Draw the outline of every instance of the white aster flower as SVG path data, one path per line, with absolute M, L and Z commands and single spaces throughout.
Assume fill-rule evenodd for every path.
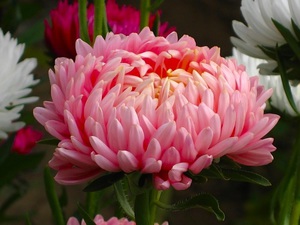
M 13 39 L 9 33 L 4 34 L 0 28 L 0 139 L 8 138 L 7 132 L 11 132 L 16 131 L 23 127 L 25 123 L 20 121 L 16 121 L 20 116 L 20 112 L 23 108 L 25 104 L 33 102 L 37 100 L 37 97 L 26 97 L 32 91 L 31 86 L 37 84 L 39 80 L 35 80 L 31 72 L 36 67 L 37 63 L 36 59 L 32 58 L 19 61 L 24 51 L 24 44 L 18 44 L 16 39 Z
M 261 46 L 275 48 L 277 44 L 279 46 L 287 43 L 273 23 L 272 19 L 275 20 L 285 27 L 294 34 L 291 21 L 293 19 L 297 26 L 300 27 L 300 0 L 242 0 L 241 11 L 244 18 L 247 24 L 246 25 L 238 21 L 233 21 L 233 29 L 239 38 L 231 37 L 232 43 L 243 53 L 256 58 L 268 59 L 268 57 L 262 52 L 258 46 Z
M 270 105 L 284 113 L 285 113 L 291 116 L 297 116 L 297 113 L 293 109 L 290 104 L 285 94 L 280 75 L 260 75 L 258 66 L 262 64 L 267 62 L 266 60 L 254 58 L 244 54 L 239 51 L 235 48 L 233 48 L 233 56 L 237 61 L 240 64 L 244 65 L 246 67 L 247 75 L 254 76 L 258 75 L 260 84 L 264 86 L 266 89 L 273 88 L 273 93 L 270 99 Z M 291 90 L 298 112 L 300 112 L 300 84 L 296 85 L 291 85 Z

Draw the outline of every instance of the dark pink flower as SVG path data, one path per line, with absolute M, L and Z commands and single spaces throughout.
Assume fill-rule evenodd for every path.
M 12 148 L 12 151 L 16 152 L 20 154 L 26 154 L 30 153 L 33 148 L 36 144 L 37 141 L 41 140 L 42 136 L 43 136 L 42 132 L 39 131 L 34 129 L 30 126 L 26 126 L 18 131 L 16 133 Z
M 45 19 L 45 40 L 48 47 L 53 54 L 57 57 L 63 57 L 74 58 L 76 54 L 75 47 L 75 42 L 79 37 L 78 3 L 69 4 L 67 0 L 59 1 L 57 8 L 52 10 L 50 13 L 51 20 L 51 24 Z M 113 33 L 121 33 L 127 35 L 133 32 L 139 32 L 140 12 L 133 7 L 124 5 L 120 6 L 113 0 L 108 0 L 106 4 L 108 24 Z M 89 3 L 87 10 L 87 15 L 89 34 L 91 41 L 93 36 L 94 12 L 94 5 Z M 167 23 L 161 23 L 159 30 L 159 35 L 166 36 L 176 29 L 173 27 L 169 27 Z M 149 23 L 150 28 L 153 28 L 155 16 L 151 15 Z

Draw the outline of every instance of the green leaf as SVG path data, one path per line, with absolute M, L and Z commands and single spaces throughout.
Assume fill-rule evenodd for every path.
M 256 173 L 249 171 L 244 170 L 240 170 L 225 168 L 227 169 L 222 169 L 223 174 L 228 178 L 226 179 L 232 180 L 246 182 L 257 184 L 264 186 L 271 186 L 271 183 L 264 177 Z
M 219 163 L 217 164 L 213 164 L 208 168 L 201 171 L 201 173 L 195 175 L 190 172 L 186 173 L 187 176 L 193 179 L 193 181 L 199 182 L 203 182 L 205 178 L 208 179 L 220 179 L 228 181 L 230 180 L 246 182 L 258 184 L 264 186 L 270 186 L 271 184 L 266 178 L 254 172 L 241 169 L 241 167 L 231 163 L 231 162 L 230 158 L 229 160 L 223 160 Z
M 212 164 L 209 168 L 202 170 L 200 174 L 198 175 L 203 176 L 207 178 L 211 178 L 227 180 L 229 179 L 223 174 L 222 169 L 220 169 L 220 167 L 214 164 Z M 197 174 L 196 176 L 198 176 Z
M 80 214 L 84 220 L 86 224 L 87 225 L 96 225 L 96 224 L 93 220 L 84 209 L 80 203 L 78 203 L 78 209 Z
M 57 146 L 59 144 L 60 140 L 56 139 L 52 138 L 54 139 L 44 139 L 37 142 L 37 144 L 41 144 L 50 145 Z
M 116 182 L 120 180 L 124 177 L 124 173 L 123 172 L 120 172 L 116 173 L 111 173 L 104 175 L 97 179 L 93 181 L 87 186 L 82 190 L 86 192 L 91 192 L 100 190 L 108 187 L 112 185 Z
M 292 26 L 294 31 L 296 36 L 297 36 L 298 40 L 300 40 L 300 29 L 299 28 L 295 23 L 293 19 L 291 20 Z
M 292 50 L 295 54 L 297 57 L 299 61 L 300 59 L 300 47 L 299 42 L 295 38 L 289 29 L 288 29 L 278 22 L 276 20 L 272 19 L 273 22 L 276 27 L 281 34 L 287 42 L 288 43 Z
M 272 59 L 276 60 L 276 53 L 274 49 L 274 48 L 263 46 L 258 46 L 264 53 L 265 55 Z
M 126 189 L 126 185 L 124 184 L 124 180 L 120 180 L 120 181 L 114 183 L 115 192 L 119 203 L 126 214 L 132 219 L 134 219 L 134 212 L 132 207 L 130 204 L 128 197 L 127 190 L 124 189 Z
M 277 49 L 279 48 L 276 48 L 277 60 L 279 71 L 281 78 L 284 90 L 284 91 L 289 102 L 291 107 L 292 107 L 295 112 L 299 115 L 299 113 L 295 104 L 291 90 L 288 78 L 286 72 L 286 70 L 284 66 L 283 61 L 278 50 Z
M 52 212 L 53 218 L 55 222 L 56 225 L 65 225 L 63 214 L 63 213 L 60 203 L 59 205 L 59 200 L 55 190 L 55 187 L 54 180 L 50 171 L 50 169 L 49 167 L 45 167 L 44 172 L 44 180 L 46 193 L 48 201 L 49 204 Z
M 183 200 L 171 205 L 162 203 L 163 202 L 156 201 L 154 202 L 158 205 L 157 206 L 166 210 L 174 211 L 185 210 L 192 208 L 200 207 L 201 208 L 210 212 L 214 214 L 219 221 L 223 221 L 225 220 L 225 216 L 224 212 L 220 209 L 218 201 L 215 197 L 209 194 L 205 193 L 201 193 L 199 194 L 191 197 L 185 200 Z

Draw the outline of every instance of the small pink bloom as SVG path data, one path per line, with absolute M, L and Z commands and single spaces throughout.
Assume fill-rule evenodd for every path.
M 188 171 L 197 174 L 212 164 L 213 159 L 227 156 L 239 163 L 250 166 L 264 165 L 271 162 L 273 158 L 271 152 L 275 150 L 273 138 L 263 138 L 275 125 L 279 118 L 276 114 L 264 114 L 265 102 L 273 92 L 258 85 L 258 77 L 249 77 L 242 66 L 238 65 L 235 60 L 221 57 L 219 48 L 198 47 L 193 39 L 187 35 L 179 39 L 175 31 L 166 37 L 155 37 L 148 27 L 138 33 L 132 33 L 128 36 L 109 33 L 105 39 L 99 35 L 92 47 L 79 39 L 76 43 L 77 55 L 75 59 L 57 58 L 54 69 L 49 72 L 52 100 L 44 103 L 44 107 L 34 108 L 35 118 L 43 125 L 49 133 L 60 140 L 49 166 L 58 171 L 55 179 L 62 184 L 80 183 L 92 179 L 105 171 L 114 172 L 123 171 L 127 173 L 138 171 L 145 174 L 152 174 L 154 185 L 157 189 L 167 189 L 172 187 L 178 190 L 187 189 L 191 184 L 192 180 L 184 174 Z
M 18 131 L 16 133 L 12 148 L 12 151 L 16 152 L 20 154 L 26 154 L 30 153 L 33 148 L 36 144 L 37 141 L 41 140 L 42 136 L 43 136 L 42 132 L 39 131 L 34 129 L 30 126 L 26 126 Z
M 124 218 L 119 219 L 115 217 L 110 218 L 108 221 L 105 221 L 103 217 L 100 215 L 96 215 L 96 216 L 94 219 L 95 224 L 98 225 L 135 225 L 137 224 L 133 221 L 129 221 L 128 219 Z M 70 217 L 67 223 L 67 225 L 86 225 L 85 221 L 83 220 L 82 219 L 81 223 L 74 217 Z M 165 222 L 161 225 L 168 225 L 168 222 Z M 156 222 L 154 225 L 158 225 Z
M 119 219 L 115 217 L 110 218 L 108 221 L 105 221 L 103 217 L 100 215 L 96 215 L 96 217 L 94 219 L 94 223 L 97 225 L 133 225 L 137 224 L 133 221 L 128 221 L 128 219 L 124 218 Z M 85 221 L 83 220 L 82 219 L 81 223 L 74 217 L 72 217 L 67 221 L 67 225 L 86 225 Z
M 75 58 L 76 54 L 75 47 L 75 42 L 79 37 L 78 1 L 70 5 L 67 0 L 62 0 L 58 2 L 57 8 L 52 10 L 50 14 L 51 23 L 45 19 L 45 41 L 50 51 L 57 57 L 62 57 Z M 114 0 L 108 0 L 106 4 L 107 18 L 110 29 L 115 33 L 121 33 L 127 35 L 133 32 L 138 32 L 140 24 L 140 12 L 136 9 L 130 6 L 124 5 L 119 6 Z M 93 39 L 94 9 L 94 4 L 89 4 L 87 8 L 87 16 L 89 33 L 91 40 Z M 164 22 L 159 26 L 159 35 L 166 36 L 176 29 L 173 27 L 169 27 L 168 23 Z M 150 15 L 149 27 L 153 28 L 154 25 L 155 15 Z

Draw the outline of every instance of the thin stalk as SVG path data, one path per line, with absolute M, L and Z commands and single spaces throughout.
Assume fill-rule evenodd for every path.
M 293 208 L 291 218 L 291 223 L 289 224 L 294 225 L 299 225 L 300 211 L 300 204 L 299 199 L 296 199 L 293 205 Z
M 151 4 L 151 0 L 141 0 L 140 5 L 140 30 L 141 30 L 145 27 L 149 25 L 150 8 Z
M 149 192 L 147 191 L 144 192 L 136 196 L 134 207 L 135 216 L 136 224 L 139 225 L 151 225 L 150 218 L 150 212 L 149 208 L 150 204 L 149 199 Z
M 99 206 L 99 199 L 102 197 L 103 193 L 102 191 L 99 191 L 95 192 L 87 192 L 86 199 L 86 207 L 88 215 L 93 218 L 97 213 Z
M 95 8 L 94 9 L 94 40 L 99 35 L 105 36 L 108 31 L 107 21 L 106 14 L 106 9 L 105 0 L 95 0 L 94 3 Z
M 291 216 L 291 225 L 298 225 L 300 220 L 300 142 L 299 137 L 297 140 L 296 147 L 293 151 L 297 151 L 296 158 L 296 170 L 294 171 L 295 173 L 295 192 L 294 199 L 292 207 Z
M 162 192 L 155 189 L 151 189 L 144 192 L 136 196 L 134 207 L 136 223 L 138 225 L 153 225 L 156 219 L 157 205 L 154 203 L 160 200 L 161 193 Z
M 292 150 L 292 156 L 291 154 L 289 165 L 284 177 L 281 182 L 276 193 L 275 197 L 277 197 L 279 202 L 280 207 L 279 216 L 277 222 L 278 225 L 299 225 L 300 215 L 300 137 L 297 138 Z M 299 133 L 300 135 L 300 130 Z
M 163 191 L 159 191 L 155 189 L 151 191 L 151 195 L 150 210 L 150 217 L 152 220 L 151 219 L 151 224 L 154 224 L 155 220 L 157 216 L 156 217 L 157 213 L 157 205 L 155 203 L 157 200 L 158 202 L 161 196 L 162 192 Z
M 88 43 L 90 42 L 89 34 L 88 34 L 87 17 L 87 0 L 79 0 L 79 18 L 80 38 L 84 41 Z
M 56 225 L 65 225 L 65 223 L 61 206 L 60 205 L 57 194 L 56 194 L 54 182 L 52 175 L 51 175 L 49 167 L 46 167 L 44 170 L 44 180 L 46 193 L 49 204 L 52 211 L 52 214 Z

